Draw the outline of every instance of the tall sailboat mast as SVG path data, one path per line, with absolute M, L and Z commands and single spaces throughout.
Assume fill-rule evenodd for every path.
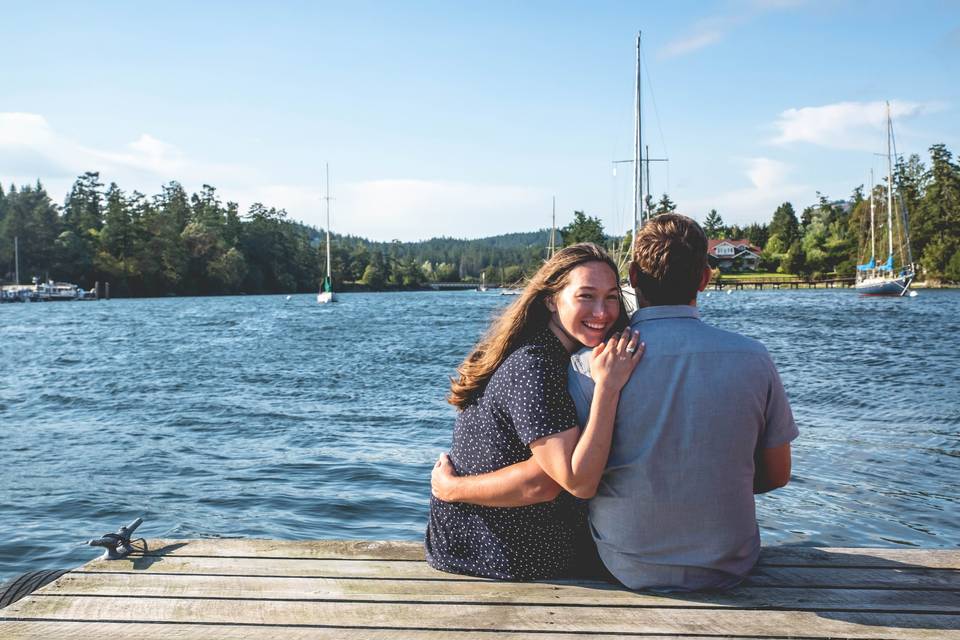
M 893 236 L 892 223 L 893 217 L 892 213 L 893 205 L 893 198 L 892 193 L 893 187 L 891 142 L 892 134 L 892 125 L 889 102 L 886 103 L 888 125 L 887 130 L 888 134 L 887 139 L 887 156 L 888 172 L 887 195 L 888 257 L 888 265 L 893 255 Z
M 556 228 L 555 215 L 555 196 L 553 196 L 552 201 L 552 222 L 550 238 L 550 242 L 548 259 L 553 257 L 556 249 L 555 242 L 555 232 Z
M 326 277 L 332 290 L 331 250 L 330 219 L 330 192 L 329 169 L 329 162 L 325 164 L 326 173 L 326 194 L 325 198 L 326 204 Z
M 870 246 L 871 252 L 870 264 L 875 264 L 875 250 L 876 246 L 875 239 L 875 215 L 874 192 L 874 186 L 875 186 L 873 169 L 871 167 L 870 174 L 870 222 L 871 244 Z
M 633 236 L 635 240 L 641 223 L 640 206 L 643 190 L 641 148 L 641 54 L 641 36 L 642 32 L 638 32 L 637 39 L 636 80 L 635 113 L 635 143 L 633 168 L 634 166 L 634 192 L 633 196 L 634 222 Z
M 18 285 L 20 284 L 19 260 L 18 239 L 16 235 L 14 241 L 15 249 L 15 276 L 16 280 L 15 284 Z

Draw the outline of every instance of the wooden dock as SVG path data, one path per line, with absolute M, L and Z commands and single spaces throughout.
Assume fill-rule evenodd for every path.
M 725 593 L 662 595 L 633 592 L 601 582 L 556 581 L 531 583 L 506 583 L 441 573 L 425 565 L 420 544 L 396 542 L 278 541 L 234 539 L 187 540 L 150 540 L 148 553 L 121 560 L 89 562 L 31 595 L 0 610 L 0 639 L 9 640 L 33 638 L 218 639 L 398 638 L 448 640 L 484 638 L 568 638 L 582 635 L 594 638 L 752 638 L 960 639 L 960 550 L 766 548 L 756 569 L 742 586 Z
M 785 278 L 770 278 L 756 279 L 732 277 L 726 277 L 712 280 L 709 287 L 716 291 L 727 289 L 732 290 L 741 290 L 749 288 L 760 290 L 767 288 L 773 289 L 830 288 L 852 287 L 855 283 L 855 278 L 849 277 L 819 278 L 820 279 L 791 277 Z

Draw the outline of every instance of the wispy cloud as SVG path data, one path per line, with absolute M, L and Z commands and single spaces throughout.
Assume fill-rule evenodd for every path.
M 236 201 L 244 212 L 254 201 L 286 210 L 292 218 L 317 226 L 325 226 L 322 189 L 316 184 L 277 184 L 253 167 L 236 164 L 215 164 L 196 161 L 176 146 L 145 133 L 129 143 L 116 148 L 90 147 L 56 131 L 42 115 L 26 113 L 0 113 L 0 182 L 26 184 L 41 179 L 53 197 L 61 202 L 76 176 L 90 170 L 100 171 L 104 182 L 116 181 L 124 190 L 156 194 L 163 183 L 177 179 L 190 191 L 198 190 L 204 182 L 215 185 L 222 199 Z M 549 195 L 544 189 L 514 185 L 484 184 L 418 179 L 384 179 L 333 185 L 333 229 L 338 232 L 364 236 L 379 240 L 414 240 L 436 235 L 456 237 L 494 235 L 510 229 L 543 227 Z
M 189 171 L 193 168 L 176 147 L 145 133 L 137 139 L 118 149 L 97 148 L 82 144 L 56 131 L 42 115 L 29 113 L 0 113 L 0 175 L 9 180 L 29 180 L 31 175 L 22 175 L 25 170 L 35 174 L 37 166 L 47 168 L 40 177 L 51 178 L 72 177 L 89 170 L 97 170 L 116 177 L 117 181 L 126 181 L 133 189 L 155 184 L 157 180 L 165 181 Z M 26 168 L 21 160 L 25 158 L 34 159 Z
M 778 205 L 785 201 L 801 201 L 812 196 L 814 190 L 808 186 L 792 182 L 793 167 L 781 161 L 765 157 L 733 159 L 742 166 L 742 174 L 749 185 L 743 187 L 690 200 L 683 203 L 689 214 L 701 219 L 709 209 L 716 208 L 726 223 L 744 224 L 760 220 L 767 220 Z
M 679 56 L 690 53 L 716 43 L 720 41 L 724 35 L 724 31 L 717 29 L 710 29 L 688 35 L 670 42 L 661 50 L 660 55 L 666 58 Z
M 793 108 L 783 111 L 773 125 L 778 134 L 769 141 L 775 144 L 806 143 L 838 149 L 865 150 L 874 149 L 880 136 L 886 125 L 886 103 L 882 101 L 868 102 L 845 102 L 813 107 Z M 893 118 L 900 120 L 943 109 L 944 104 L 932 102 L 921 103 L 917 102 L 890 101 L 890 113 Z
M 749 0 L 739 11 L 709 17 L 695 22 L 686 33 L 668 42 L 657 54 L 662 58 L 670 58 L 689 54 L 721 42 L 733 30 L 765 13 L 790 9 L 804 4 L 806 0 Z

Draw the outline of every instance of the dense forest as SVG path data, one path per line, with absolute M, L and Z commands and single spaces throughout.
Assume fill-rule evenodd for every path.
M 96 171 L 78 177 L 61 207 L 52 201 L 42 184 L 0 188 L 0 280 L 10 284 L 14 278 L 14 237 L 19 243 L 21 282 L 28 282 L 31 276 L 74 282 L 88 289 L 95 281 L 110 282 L 114 295 L 143 296 L 306 292 L 316 290 L 324 268 L 322 231 L 288 219 L 286 212 L 257 203 L 241 214 L 236 203 L 222 202 L 213 186 L 204 185 L 200 193 L 188 194 L 178 182 L 170 182 L 151 198 L 137 191 L 125 192 L 114 182 L 105 187 Z M 375 242 L 353 236 L 333 235 L 334 288 L 418 288 L 430 282 L 476 281 L 484 271 L 490 283 L 513 284 L 542 263 L 550 232 L 544 230 L 472 240 L 437 238 L 420 242 Z M 856 264 L 869 258 L 869 194 L 859 185 L 848 200 L 830 200 L 825 194 L 798 214 L 788 201 L 772 212 L 771 222 L 725 226 L 720 212 L 711 210 L 702 221 L 709 236 L 748 240 L 763 249 L 762 268 L 785 273 L 853 275 Z M 945 145 L 931 146 L 929 165 L 915 154 L 897 164 L 894 178 L 899 196 L 909 212 L 910 245 L 922 279 L 960 282 L 960 168 Z M 569 224 L 558 232 L 558 245 L 590 240 L 621 250 L 629 245 L 629 235 L 609 237 L 598 219 L 578 210 Z M 885 184 L 873 187 L 879 222 L 878 237 L 885 237 Z M 667 194 L 649 205 L 653 216 L 677 209 Z M 905 233 L 898 216 L 893 223 L 898 246 Z M 908 257 L 898 252 L 896 262 L 901 265 Z M 878 247 L 878 258 L 885 259 L 885 249 Z

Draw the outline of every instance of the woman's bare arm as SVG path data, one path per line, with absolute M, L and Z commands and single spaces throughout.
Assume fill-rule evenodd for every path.
M 550 501 L 556 498 L 562 490 L 560 486 L 548 476 L 533 458 L 489 473 L 469 476 L 457 476 L 447 454 L 442 454 L 434 467 L 431 477 L 432 492 L 435 497 L 446 502 L 463 502 L 494 507 L 516 507 Z
M 529 444 L 534 458 L 546 473 L 564 489 L 579 498 L 590 498 L 595 494 L 607 462 L 620 391 L 642 356 L 645 345 L 639 342 L 639 333 L 626 331 L 594 349 L 591 371 L 596 383 L 587 423 L 582 431 L 576 427 L 537 440 Z

